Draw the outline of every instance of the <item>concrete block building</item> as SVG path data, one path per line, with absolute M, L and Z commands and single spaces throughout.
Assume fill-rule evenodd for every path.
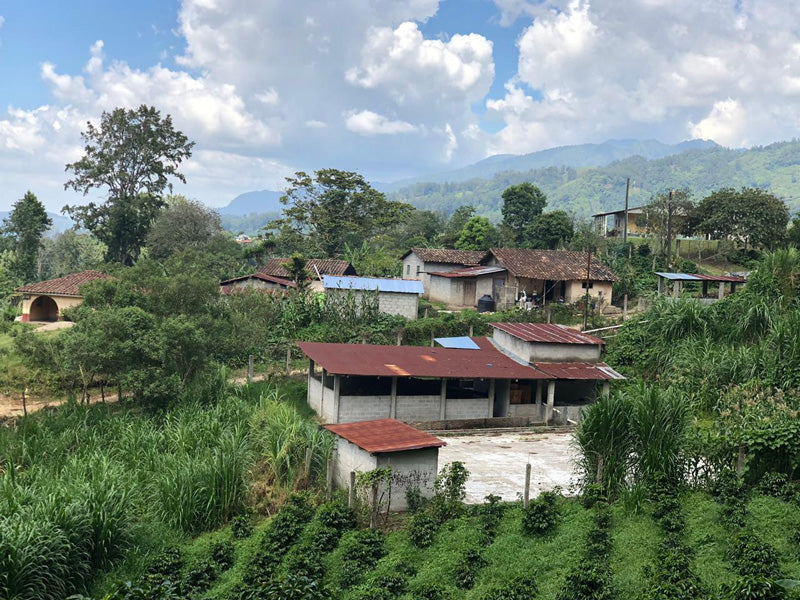
M 22 293 L 22 322 L 45 322 L 56 321 L 62 317 L 64 309 L 80 305 L 83 301 L 83 297 L 80 287 L 93 281 L 110 278 L 109 276 L 98 271 L 89 270 L 58 278 L 18 287 L 16 291 Z
M 480 426 L 512 426 L 538 422 L 553 424 L 579 422 L 581 408 L 609 389 L 608 381 L 624 378 L 598 358 L 602 341 L 556 325 L 528 324 L 533 328 L 544 326 L 540 331 L 503 330 L 504 324 L 497 324 L 494 338 L 474 337 L 456 347 L 391 346 L 299 342 L 298 346 L 310 360 L 308 376 L 308 403 L 324 422 L 333 424 L 390 418 L 432 429 Z M 574 346 L 588 346 L 584 348 L 564 349 Z
M 359 301 L 366 293 L 377 293 L 378 297 L 379 310 L 384 313 L 402 316 L 410 320 L 415 320 L 418 314 L 419 298 L 423 291 L 422 281 L 396 279 L 341 276 L 331 276 L 325 275 L 323 279 L 323 289 L 327 295 L 352 293 Z
M 402 276 L 406 279 L 416 279 L 422 281 L 425 295 L 430 293 L 430 273 L 434 272 L 439 273 L 457 270 L 467 267 L 477 266 L 486 255 L 486 251 L 457 250 L 451 249 L 416 248 L 412 248 L 402 257 L 403 265 Z
M 446 442 L 394 419 L 383 419 L 325 426 L 325 428 L 336 435 L 336 450 L 334 458 L 334 482 L 340 489 L 348 489 L 350 485 L 350 472 L 363 473 L 379 468 L 392 467 L 389 504 L 391 510 L 403 511 L 407 509 L 406 492 L 416 486 L 425 498 L 433 496 L 433 485 L 438 472 L 438 451 Z

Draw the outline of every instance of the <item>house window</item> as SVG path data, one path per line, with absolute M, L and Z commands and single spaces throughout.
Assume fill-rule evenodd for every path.
M 421 266 L 419 265 L 417 265 L 416 270 L 416 274 L 419 275 L 421 271 Z
M 583 281 L 582 284 L 582 288 L 585 289 L 587 288 L 587 284 L 586 281 Z M 588 284 L 588 288 L 591 289 L 593 288 L 593 283 L 591 280 Z
M 406 274 L 409 275 L 410 273 L 410 265 L 406 265 Z

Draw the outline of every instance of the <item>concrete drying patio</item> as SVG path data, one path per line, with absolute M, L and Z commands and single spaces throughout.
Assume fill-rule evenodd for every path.
M 524 491 L 525 465 L 531 462 L 531 499 L 541 492 L 561 485 L 565 494 L 570 492 L 570 485 L 576 481 L 575 460 L 577 455 L 572 445 L 572 435 L 568 433 L 535 433 L 522 432 L 514 433 L 456 435 L 438 434 L 448 444 L 439 451 L 439 468 L 450 462 L 462 461 L 471 474 L 466 486 L 466 502 L 480 504 L 489 493 L 500 496 L 504 500 L 514 500 Z

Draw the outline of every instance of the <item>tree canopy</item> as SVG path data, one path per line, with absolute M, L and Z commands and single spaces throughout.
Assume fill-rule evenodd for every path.
M 475 216 L 471 218 L 465 225 L 455 245 L 455 249 L 466 250 L 484 250 L 496 244 L 497 240 L 497 232 L 493 225 L 484 217 Z
M 373 237 L 384 228 L 394 225 L 405 218 L 413 209 L 410 205 L 387 200 L 384 194 L 376 190 L 358 173 L 323 168 L 310 175 L 304 172 L 297 172 L 294 177 L 286 178 L 289 185 L 281 201 L 286 207 L 283 212 L 283 218 L 273 222 L 271 226 L 279 231 L 279 236 L 289 237 L 303 246 L 309 256 L 331 257 L 341 255 L 345 250 L 345 244 L 355 245 Z
M 699 204 L 697 210 L 697 230 L 710 235 L 715 239 L 732 238 L 757 246 L 771 248 L 784 239 L 789 219 L 789 212 L 785 203 L 774 195 L 759 188 L 741 188 L 738 192 L 732 188 L 723 188 L 708 195 Z
M 526 230 L 525 236 L 526 246 L 538 249 L 557 249 L 560 243 L 566 243 L 572 239 L 574 231 L 572 218 L 565 211 L 552 211 L 543 213 L 535 218 Z
M 181 163 L 190 156 L 193 145 L 183 133 L 175 129 L 169 115 L 163 118 L 157 109 L 143 105 L 136 109 L 117 108 L 110 112 L 102 112 L 99 128 L 88 122 L 82 137 L 85 145 L 83 158 L 65 167 L 74 177 L 65 183 L 65 188 L 81 192 L 84 196 L 94 189 L 107 189 L 108 199 L 102 203 L 91 202 L 85 205 L 64 206 L 64 210 L 75 220 L 78 226 L 86 228 L 108 247 L 107 257 L 111 261 L 130 264 L 138 257 L 153 221 L 164 204 L 163 195 L 165 190 L 172 190 L 171 177 L 185 182 L 185 177 L 177 170 Z
M 218 213 L 198 202 L 189 200 L 182 196 L 176 196 L 168 199 L 168 206 L 161 212 L 152 225 L 147 238 L 147 246 L 150 257 L 157 260 L 163 260 L 182 250 L 189 248 L 200 248 L 206 246 L 216 238 L 225 236 Z
M 52 220 L 47 214 L 44 206 L 32 192 L 28 191 L 23 197 L 14 204 L 8 218 L 3 221 L 3 233 L 13 238 L 16 255 L 12 267 L 13 275 L 23 281 L 29 282 L 37 278 L 38 272 L 38 267 L 37 263 L 43 235 L 52 225 Z
M 502 224 L 505 241 L 510 245 L 519 245 L 523 243 L 528 229 L 536 217 L 541 214 L 547 202 L 545 194 L 534 184 L 527 182 L 511 186 L 505 189 L 502 194 L 502 213 L 503 219 Z

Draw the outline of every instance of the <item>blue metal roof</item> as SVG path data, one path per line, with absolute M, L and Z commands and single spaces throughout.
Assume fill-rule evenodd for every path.
M 447 337 L 435 338 L 435 342 L 445 348 L 471 349 L 480 350 L 480 348 L 473 339 L 467 336 L 460 337 Z
M 388 279 L 382 278 L 335 276 L 323 275 L 323 288 L 328 289 L 360 290 L 416 294 L 422 294 L 424 291 L 422 282 L 418 280 Z
M 661 272 L 656 272 L 657 275 L 664 278 L 669 280 L 684 281 L 701 281 L 703 278 L 690 274 L 683 273 Z

